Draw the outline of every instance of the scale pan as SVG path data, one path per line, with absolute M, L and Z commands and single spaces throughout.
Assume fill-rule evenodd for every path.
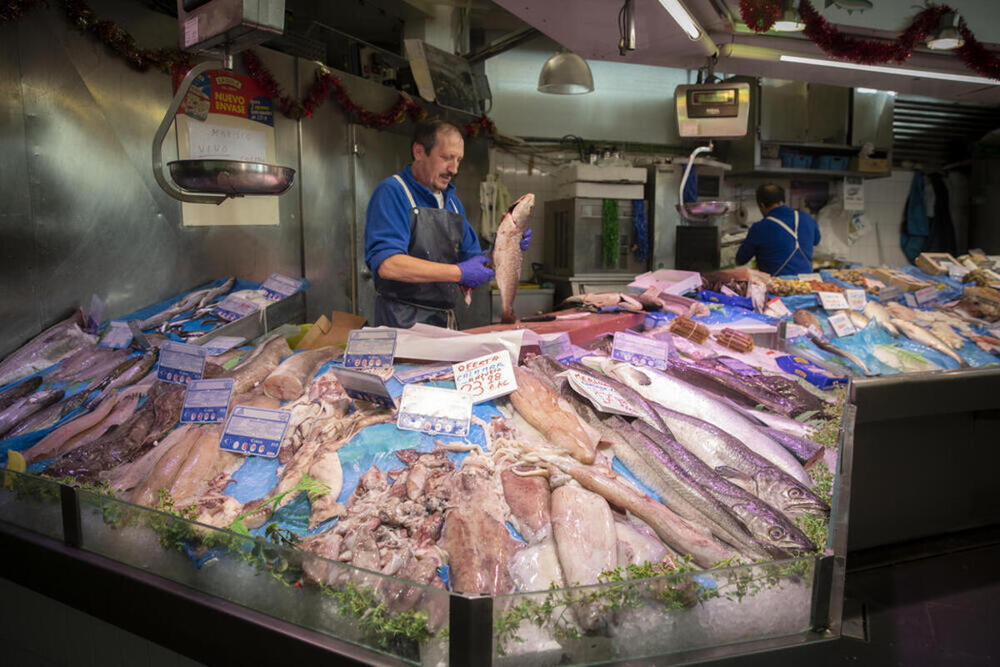
M 182 189 L 193 192 L 231 196 L 254 195 L 280 195 L 289 189 L 293 182 L 295 172 L 292 168 L 262 163 L 230 160 L 196 159 L 169 161 L 168 166 L 173 179 Z
M 728 212 L 732 206 L 732 202 L 714 201 L 701 201 L 697 202 L 689 202 L 684 204 L 685 211 L 690 215 L 704 216 L 707 215 L 722 215 Z

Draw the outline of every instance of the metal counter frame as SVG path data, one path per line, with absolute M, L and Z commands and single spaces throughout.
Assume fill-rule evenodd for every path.
M 849 552 L 1000 523 L 1000 497 L 996 472 L 1000 467 L 1000 368 L 988 367 L 852 379 L 851 401 L 857 409 L 851 500 L 853 507 L 847 546 Z

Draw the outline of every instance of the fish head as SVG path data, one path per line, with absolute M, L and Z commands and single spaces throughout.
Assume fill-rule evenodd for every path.
M 777 468 L 773 467 L 763 469 L 756 475 L 757 495 L 771 505 L 785 514 L 791 516 L 797 516 L 808 513 L 819 514 L 829 514 L 830 506 L 811 490 Z
M 628 386 L 633 388 L 650 385 L 652 381 L 648 375 L 642 370 L 630 364 L 611 360 L 610 358 L 604 358 L 601 364 L 601 370 L 609 376 L 619 380 Z
M 788 553 L 812 552 L 816 548 L 800 529 L 765 503 L 760 501 L 747 501 L 731 507 L 737 515 L 741 519 L 756 542 L 769 552 L 779 556 Z
M 526 229 L 531 217 L 535 202 L 535 195 L 531 193 L 527 193 L 518 198 L 509 208 L 507 212 L 512 218 L 519 229 Z

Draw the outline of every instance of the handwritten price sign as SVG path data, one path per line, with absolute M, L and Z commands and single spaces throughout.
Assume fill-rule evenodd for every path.
M 610 385 L 598 379 L 575 370 L 569 370 L 568 376 L 569 381 L 574 390 L 589 400 L 595 408 L 603 412 L 633 416 L 639 416 L 638 412 Z
M 500 396 L 509 394 L 517 389 L 517 384 L 513 372 L 510 355 L 507 351 L 499 351 L 452 365 L 455 380 L 456 388 L 472 397 L 474 404 Z

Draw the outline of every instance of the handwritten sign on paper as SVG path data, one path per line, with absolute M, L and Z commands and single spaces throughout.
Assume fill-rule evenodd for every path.
M 457 389 L 470 395 L 475 403 L 477 403 L 508 394 L 516 390 L 517 386 L 512 367 L 510 354 L 506 351 L 499 351 L 454 364 L 453 369 Z
M 189 138 L 190 156 L 194 159 L 222 159 L 255 162 L 267 162 L 267 136 L 263 130 L 243 129 L 204 122 L 189 125 Z
M 639 416 L 638 412 L 623 398 L 613 386 L 593 376 L 574 370 L 569 370 L 566 375 L 572 388 L 591 402 L 599 411 L 630 416 Z

